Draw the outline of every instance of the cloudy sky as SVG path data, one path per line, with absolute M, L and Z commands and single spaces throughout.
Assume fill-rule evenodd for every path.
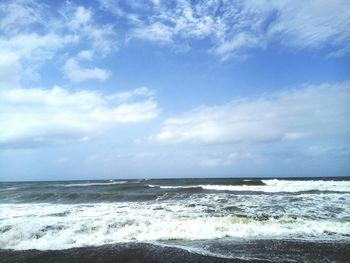
M 118 1 L 108 0 L 68 1 L 2 0 L 0 4 L 0 180 L 42 180 L 169 177 L 318 176 L 342 176 L 350 174 L 350 2 L 346 0 L 284 1 L 257 0 L 231 1 L 222 0 L 190 1 Z

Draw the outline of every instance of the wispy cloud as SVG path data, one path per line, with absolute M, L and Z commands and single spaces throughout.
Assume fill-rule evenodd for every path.
M 83 6 L 76 6 L 72 4 L 68 4 L 62 9 L 61 14 L 63 18 L 62 22 L 58 22 L 58 28 L 61 27 L 64 31 L 72 32 L 78 36 L 82 40 L 88 40 L 91 46 L 91 49 L 95 50 L 95 54 L 106 54 L 112 51 L 117 50 L 117 44 L 116 35 L 111 24 L 103 23 L 99 23 L 94 19 L 94 15 L 95 15 L 93 11 Z
M 331 47 L 329 57 L 336 57 L 343 56 L 349 53 L 350 33 L 348 29 L 350 26 L 349 1 L 344 0 L 328 1 L 309 1 L 298 2 L 290 0 L 282 1 L 203 1 L 177 1 L 172 3 L 165 1 L 134 2 L 136 1 L 121 2 L 109 0 L 97 0 L 101 9 L 94 9 L 69 2 L 62 3 L 54 13 L 46 4 L 33 0 L 13 1 L 3 1 L 0 5 L 0 26 L 2 33 L 0 37 L 0 49 L 10 52 L 16 51 L 24 57 L 35 59 L 49 59 L 65 47 L 69 47 L 70 56 L 75 56 L 77 45 L 83 43 L 96 52 L 94 54 L 103 56 L 119 49 L 122 40 L 142 40 L 177 48 L 184 46 L 191 51 L 191 40 L 204 40 L 201 46 L 202 50 L 214 55 L 223 60 L 245 56 L 253 49 L 263 49 L 273 44 L 283 49 L 319 49 Z M 116 19 L 110 19 L 106 22 L 97 20 L 107 12 Z M 122 33 L 117 36 L 116 32 Z
M 139 5 L 128 4 L 122 5 L 110 0 L 100 0 L 101 9 L 114 13 L 118 18 L 123 18 L 128 22 L 130 29 L 128 33 L 128 38 L 136 38 L 163 44 L 176 45 L 195 39 L 199 40 L 204 39 L 208 40 L 209 45 L 204 45 L 207 50 L 223 59 L 227 59 L 231 57 L 244 56 L 253 48 L 264 48 L 271 43 L 277 43 L 282 47 L 289 48 L 318 49 L 328 46 L 340 51 L 336 55 L 344 55 L 349 51 L 350 33 L 348 29 L 350 25 L 349 2 L 345 0 L 329 1 L 308 1 L 298 2 L 290 0 L 284 1 L 197 1 L 193 4 L 189 1 L 178 1 L 171 3 L 164 1 L 144 3 Z M 123 10 L 127 7 L 127 12 Z
M 44 19 L 45 15 L 50 11 L 48 6 L 33 0 L 23 0 L 19 1 L 13 0 L 14 1 L 7 0 L 3 0 L 0 5 L 0 25 L 3 34 L 7 35 L 9 34 L 13 35 L 17 34 L 21 32 L 25 29 L 29 29 L 32 25 L 43 25 L 49 21 Z
M 93 79 L 100 80 L 102 81 L 107 79 L 109 77 L 109 73 L 107 70 L 96 67 L 92 68 L 85 68 L 80 65 L 78 60 L 74 58 L 69 58 L 66 62 L 64 66 L 64 71 L 66 78 L 73 82 L 80 82 Z
M 76 52 L 80 52 L 82 47 L 89 50 L 96 56 L 103 56 L 108 53 L 117 49 L 116 42 L 116 37 L 111 24 L 99 23 L 94 19 L 94 13 L 86 7 L 74 5 L 70 2 L 63 3 L 57 10 L 50 9 L 46 4 L 32 0 L 27 0 L 19 1 L 15 1 L 3 1 L 0 5 L 0 49 L 2 54 L 5 58 L 8 67 L 15 67 L 19 64 L 22 70 L 17 72 L 18 79 L 22 77 L 23 71 L 32 71 L 40 68 L 43 64 L 59 55 L 73 57 L 77 55 Z M 92 78 L 96 78 L 103 79 L 107 77 L 107 72 L 95 67 L 91 68 L 83 68 L 75 61 L 70 61 L 67 67 L 71 67 L 78 73 L 76 78 L 69 78 L 73 80 L 86 79 L 86 76 L 91 74 Z M 17 60 L 9 59 L 14 53 Z
M 165 25 L 157 22 L 150 25 L 145 26 L 136 28 L 131 31 L 130 34 L 129 39 L 134 38 L 136 38 L 146 40 L 163 43 L 173 43 L 173 35 L 174 33 L 172 29 Z
M 304 138 L 316 138 L 324 136 L 333 136 L 350 135 L 350 82 L 332 85 L 328 84 L 298 88 L 294 90 L 276 93 L 261 97 L 254 100 L 238 100 L 227 104 L 215 106 L 204 106 L 176 117 L 170 118 L 164 121 L 160 132 L 152 136 L 149 140 L 164 143 L 216 144 L 225 143 L 265 143 L 290 140 L 298 140 Z
M 75 92 L 71 92 L 59 87 L 55 87 L 51 89 L 10 89 L 0 91 L 0 120 L 1 124 L 0 131 L 0 147 L 36 147 L 45 145 L 65 143 L 73 141 L 84 141 L 113 125 L 120 123 L 129 123 L 146 121 L 154 118 L 158 115 L 159 109 L 152 96 L 145 92 L 142 97 L 137 91 L 130 91 L 129 100 L 119 101 L 113 98 L 119 94 L 117 93 L 108 96 L 92 91 L 83 90 Z M 130 101 L 136 92 L 138 97 L 135 101 Z
M 52 57 L 58 50 L 66 45 L 66 44 L 76 42 L 77 38 L 72 35 L 67 35 L 63 36 L 55 33 L 50 33 L 42 35 L 35 33 L 22 33 L 17 35 L 6 38 L 0 38 L 0 48 L 3 52 L 16 53 L 20 58 L 32 61 L 38 61 L 52 58 Z

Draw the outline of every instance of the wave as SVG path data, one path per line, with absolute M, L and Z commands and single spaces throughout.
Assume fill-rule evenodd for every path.
M 283 216 L 279 218 L 269 217 L 262 218 L 244 217 L 235 215 L 217 216 L 211 216 L 207 214 L 191 214 L 191 210 L 186 211 L 186 216 L 181 212 L 185 207 L 173 204 L 171 213 L 166 210 L 169 205 L 157 210 L 155 206 L 143 206 L 114 204 L 82 205 L 37 205 L 1 205 L 2 213 L 0 223 L 0 249 L 38 249 L 42 250 L 63 249 L 75 247 L 92 246 L 122 242 L 137 241 L 193 240 L 204 240 L 224 238 L 294 238 L 324 240 L 350 239 L 350 222 L 344 222 L 333 220 L 313 220 L 300 217 Z
M 273 188 L 282 189 L 286 192 L 310 191 L 314 190 L 319 191 L 329 191 L 346 192 L 350 192 L 350 180 L 346 181 L 322 180 L 306 180 L 308 181 L 300 180 L 280 180 L 274 179 L 272 180 L 262 180 L 268 187 Z
M 244 182 L 244 180 L 240 180 L 237 184 L 226 184 L 233 182 L 228 180 L 222 181 L 216 181 L 210 184 L 203 184 L 203 179 L 199 185 L 196 179 L 189 183 L 185 180 L 154 180 L 150 182 L 119 181 L 87 182 L 78 183 L 74 182 L 56 183 L 33 183 L 5 185 L 0 191 L 0 203 L 33 203 L 42 202 L 59 203 L 114 202 L 145 201 L 171 199 L 186 199 L 212 193 L 218 195 L 226 193 L 233 195 L 258 195 L 262 193 L 292 193 L 293 195 L 312 194 L 350 193 L 350 181 L 327 181 L 315 180 L 311 181 L 277 180 L 257 180 Z
M 115 202 L 142 201 L 155 200 L 163 195 L 163 193 L 141 192 L 134 192 L 128 193 L 126 188 L 125 192 L 118 189 L 118 191 L 98 191 L 94 190 L 93 192 L 86 191 L 82 192 L 75 191 L 65 192 L 60 191 L 56 192 L 55 191 L 39 192 L 29 192 L 18 194 L 9 194 L 5 196 L 1 199 L 0 203 L 46 203 L 84 203 L 91 202 L 89 203 L 108 202 Z
M 185 185 L 181 186 L 157 185 L 147 185 L 153 188 L 157 187 L 163 189 L 179 189 L 198 188 L 202 188 L 203 190 L 226 191 L 243 191 L 264 192 L 268 192 L 272 193 L 277 192 L 308 192 L 312 191 L 345 192 L 350 192 L 350 181 L 332 181 L 314 180 L 310 181 L 296 180 L 281 180 L 274 179 L 270 180 L 262 180 L 263 185 L 214 185 L 210 184 L 204 185 Z
M 11 191 L 16 190 L 19 188 L 17 187 L 9 187 L 1 189 L 0 188 L 0 192 L 7 191 Z
M 95 186 L 100 186 L 113 185 L 124 184 L 128 182 L 126 181 L 111 181 L 113 182 L 97 183 L 98 182 L 92 183 L 84 183 L 72 184 L 58 185 L 56 186 L 71 187 L 78 187 Z
M 146 186 L 149 186 L 147 187 L 153 188 L 170 189 L 189 189 L 198 188 L 202 188 L 201 185 L 196 185 L 180 186 L 169 186 L 153 185 L 150 184 Z

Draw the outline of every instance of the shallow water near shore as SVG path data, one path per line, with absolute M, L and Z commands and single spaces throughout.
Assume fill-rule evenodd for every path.
M 304 261 L 324 258 L 342 263 L 349 254 L 350 234 L 350 178 L 335 178 L 330 179 L 184 179 L 79 181 L 0 183 L 0 247 L 2 257 L 39 254 L 33 250 L 48 251 L 45 255 L 62 255 L 58 251 L 81 251 L 78 249 L 91 247 L 89 251 L 105 250 L 106 246 L 119 247 L 118 253 L 127 253 L 127 244 L 141 251 L 157 248 L 160 252 L 165 247 L 195 255 L 223 259 L 294 261 L 302 250 L 307 256 Z M 337 250 L 342 257 L 338 257 L 333 252 Z M 290 258 L 286 257 L 287 250 L 291 254 Z M 328 251 L 329 257 L 325 257 L 324 251 Z M 340 253 L 336 247 L 343 247 Z
M 137 243 L 133 242 L 99 246 L 95 247 L 84 247 L 61 250 L 0 250 L 0 263 L 56 262 L 86 263 L 91 262 L 124 262 L 155 263 L 160 262 L 217 263 L 240 263 L 253 262 L 257 263 L 272 262 L 348 262 L 350 255 L 350 242 L 318 242 L 287 240 L 216 240 L 209 242 L 205 242 L 207 251 L 202 251 L 190 249 L 184 249 L 179 246 L 169 245 L 158 245 L 147 243 Z M 220 251 L 230 251 L 231 256 L 220 256 Z

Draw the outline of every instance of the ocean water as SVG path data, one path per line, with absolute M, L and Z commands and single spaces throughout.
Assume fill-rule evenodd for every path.
M 142 242 L 171 247 L 178 247 L 204 254 L 229 258 L 235 255 L 233 250 L 224 246 L 215 246 L 215 244 L 232 244 L 243 241 L 275 240 L 296 240 L 310 242 L 350 243 L 350 178 L 337 179 L 300 179 L 296 180 L 268 179 L 189 179 L 81 181 L 0 183 L 0 249 L 27 250 L 31 249 L 46 250 L 55 250 L 131 242 Z

